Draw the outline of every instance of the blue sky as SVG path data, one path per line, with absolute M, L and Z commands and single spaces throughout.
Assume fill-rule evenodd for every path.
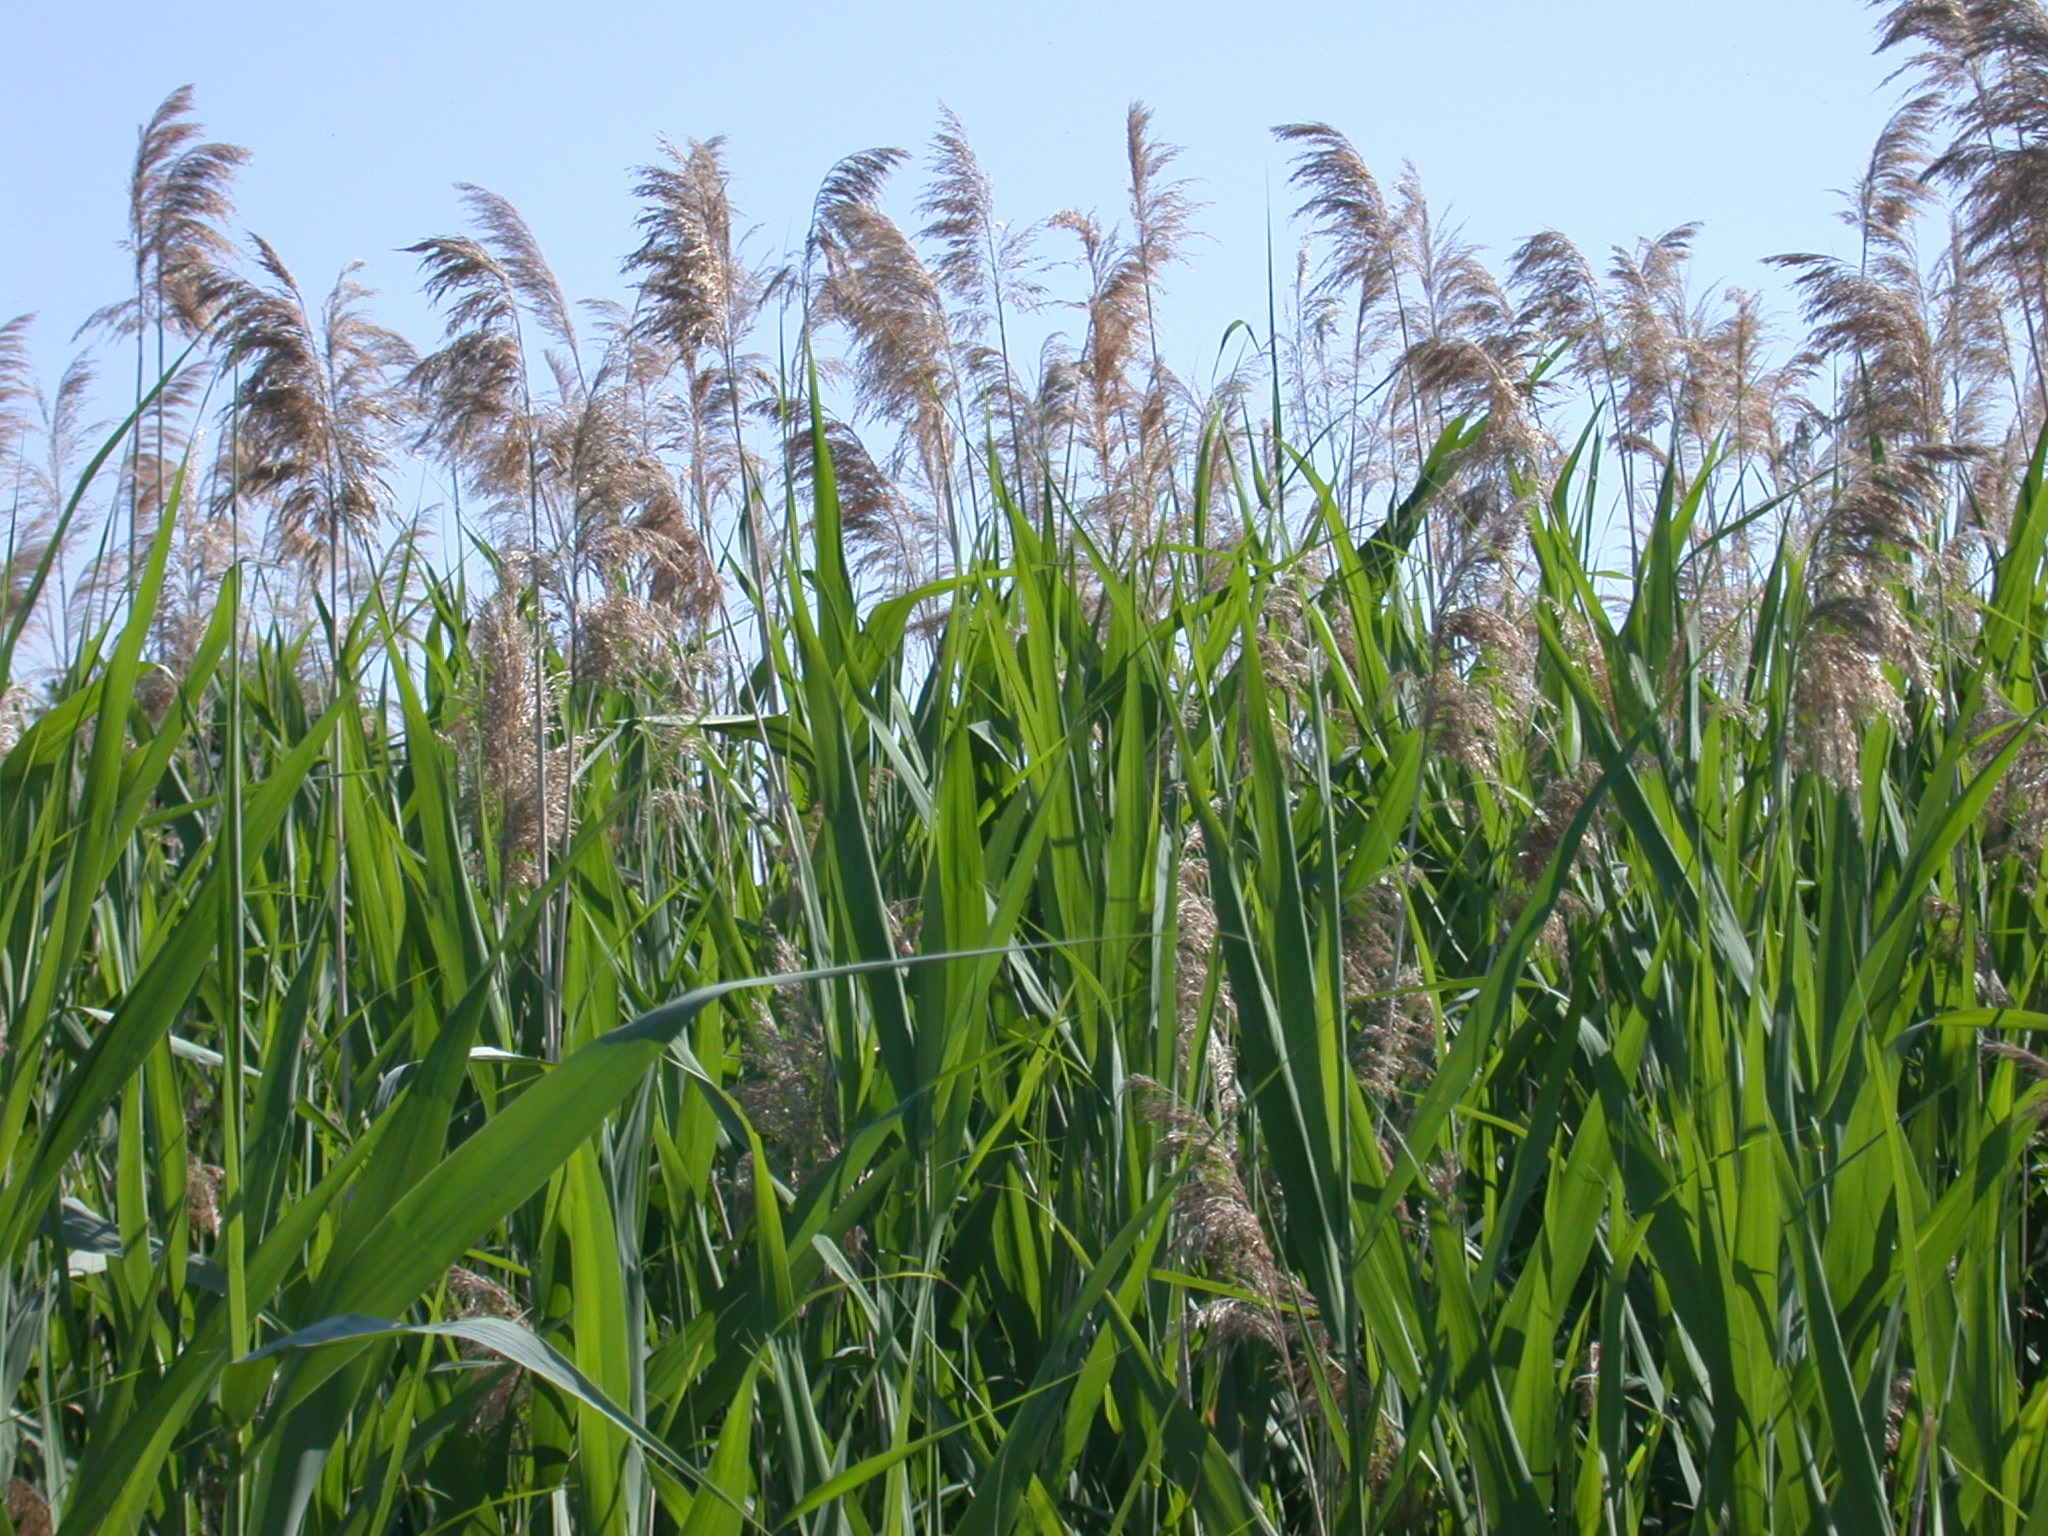
M 1267 220 L 1292 206 L 1273 123 L 1324 118 L 1347 132 L 1387 184 L 1412 159 L 1434 201 L 1498 256 L 1534 228 L 1555 225 L 1592 250 L 1699 218 L 1701 283 L 1771 283 L 1755 257 L 1845 244 L 1830 191 L 1851 181 L 1895 95 L 1870 49 L 1870 15 L 1854 0 L 1635 0 L 1218 3 L 1213 0 L 1041 0 L 1037 3 L 786 3 L 776 6 L 598 3 L 216 3 L 64 5 L 35 0 L 9 18 L 0 82 L 0 315 L 40 311 L 39 353 L 56 363 L 79 319 L 123 289 L 122 186 L 137 124 L 172 87 L 192 82 L 207 128 L 254 151 L 241 191 L 241 222 L 277 244 L 309 289 L 323 289 L 343 261 L 364 258 L 384 317 L 426 341 L 429 324 L 398 246 L 457 226 L 456 180 L 491 186 L 524 210 L 572 296 L 616 294 L 618 257 L 632 245 L 629 168 L 648 159 L 658 137 L 727 135 L 736 199 L 769 249 L 799 234 L 819 175 L 841 154 L 882 143 L 922 150 L 942 99 L 961 116 L 1010 216 L 1030 221 L 1069 205 L 1119 212 L 1122 112 L 1143 97 L 1198 184 L 1209 241 L 1173 283 L 1168 346 L 1184 367 L 1208 356 L 1231 318 L 1264 316 Z

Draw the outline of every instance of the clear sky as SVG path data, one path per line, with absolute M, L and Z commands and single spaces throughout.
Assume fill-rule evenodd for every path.
M 1264 318 L 1267 221 L 1293 206 L 1271 124 L 1323 118 L 1348 133 L 1386 184 L 1412 159 L 1435 203 L 1499 256 L 1531 230 L 1555 225 L 1593 251 L 1698 218 L 1701 283 L 1772 283 L 1755 259 L 1779 251 L 1843 248 L 1847 232 L 1831 217 L 1896 94 L 1870 50 L 1870 14 L 1854 0 L 1265 0 L 1040 0 L 1027 4 L 788 0 L 778 5 L 480 0 L 64 3 L 16 0 L 0 62 L 0 315 L 40 311 L 39 355 L 55 363 L 79 319 L 123 290 L 123 185 L 137 125 L 173 86 L 193 83 L 207 129 L 254 151 L 241 188 L 241 222 L 277 244 L 307 288 L 322 291 L 344 260 L 364 258 L 385 319 L 430 340 L 403 244 L 459 224 L 452 182 L 476 181 L 510 197 L 530 220 L 572 297 L 616 295 L 618 258 L 633 245 L 630 168 L 648 159 L 658 137 L 728 136 L 735 197 L 767 251 L 799 235 L 819 176 L 841 154 L 885 143 L 922 151 L 942 100 L 962 117 L 1008 216 L 1029 221 L 1070 205 L 1119 213 L 1122 113 L 1133 97 L 1150 103 L 1160 135 L 1185 146 L 1211 240 L 1172 284 L 1169 345 L 1184 365 L 1208 354 L 1231 318 Z

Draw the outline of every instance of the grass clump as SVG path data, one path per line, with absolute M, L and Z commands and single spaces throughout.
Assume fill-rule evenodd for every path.
M 474 230 L 417 246 L 447 331 L 422 353 L 370 320 L 353 278 L 312 304 L 270 246 L 243 270 L 221 232 L 239 150 L 203 142 L 181 93 L 144 132 L 135 184 L 136 293 L 103 326 L 144 382 L 88 464 L 84 366 L 37 412 L 20 326 L 0 334 L 9 452 L 22 467 L 0 634 L 0 1374 L 5 1516 L 16 1532 L 1808 1531 L 2032 1531 L 2048 1477 L 2042 1271 L 2048 620 L 2036 236 L 2020 147 L 2048 22 L 2012 3 L 1889 17 L 1924 78 L 1851 200 L 1864 261 L 1795 260 L 1810 342 L 1773 360 L 1756 300 L 1689 297 L 1681 230 L 1595 270 L 1559 235 L 1531 239 L 1498 281 L 1405 180 L 1390 198 L 1335 129 L 1289 126 L 1306 203 L 1303 274 L 1267 343 L 1207 392 L 1167 368 L 1155 309 L 1198 210 L 1142 108 L 1129 117 L 1130 229 L 1070 211 L 1042 231 L 1078 239 L 1081 331 L 1016 367 L 1045 282 L 948 116 L 914 237 L 885 211 L 896 151 L 851 156 L 828 177 L 809 239 L 779 265 L 741 249 L 716 141 L 670 148 L 645 172 L 631 307 L 578 311 L 509 203 L 470 188 Z M 446 476 L 458 561 L 392 512 L 415 460 Z M 777 365 L 747 350 L 780 308 L 797 343 Z M 1942 196 L 1957 231 L 1924 259 L 1913 234 Z

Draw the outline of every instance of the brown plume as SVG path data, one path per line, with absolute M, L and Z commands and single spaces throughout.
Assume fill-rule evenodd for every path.
M 402 338 L 365 318 L 361 305 L 370 295 L 346 268 L 318 311 L 310 309 L 291 273 L 271 246 L 259 239 L 253 243 L 267 283 L 238 282 L 227 299 L 225 314 L 226 361 L 237 377 L 231 407 L 235 414 L 222 496 L 232 491 L 270 505 L 272 546 L 286 561 L 345 561 L 347 540 L 367 538 L 391 510 L 390 467 L 396 432 L 407 417 L 399 380 L 415 359 Z
M 1290 180 L 1307 195 L 1296 216 L 1313 221 L 1313 233 L 1327 245 L 1316 287 L 1325 294 L 1353 295 L 1359 321 L 1385 297 L 1393 277 L 1393 233 L 1386 203 L 1376 179 L 1347 138 L 1330 125 L 1312 122 L 1281 125 L 1272 131 L 1281 142 L 1305 146 L 1296 156 Z
M 175 336 L 191 338 L 207 328 L 227 288 L 226 267 L 234 248 L 223 227 L 233 210 L 231 190 L 234 174 L 248 159 L 248 151 L 226 143 L 202 142 L 205 130 L 193 119 L 193 89 L 187 85 L 170 94 L 140 131 L 129 184 L 128 233 L 124 246 L 132 260 L 136 292 L 94 315 L 87 326 L 104 326 L 116 335 L 134 335 L 158 326 Z
M 626 261 L 626 270 L 636 276 L 636 325 L 646 334 L 665 341 L 690 365 L 702 351 L 730 360 L 763 295 L 762 278 L 739 255 L 720 138 L 706 142 L 690 140 L 686 150 L 663 142 L 663 161 L 642 168 L 635 191 L 643 206 L 638 222 L 644 242 Z
M 841 324 L 851 340 L 854 394 L 862 410 L 901 429 L 924 492 L 921 509 L 902 496 L 868 499 L 864 510 L 877 517 L 893 508 L 901 525 L 893 540 L 905 547 L 923 544 L 927 563 L 952 542 L 952 434 L 948 411 L 958 392 L 949 322 L 936 278 L 877 201 L 887 173 L 906 157 L 899 150 L 875 150 L 843 160 L 828 177 L 817 201 L 811 244 L 825 264 L 815 308 L 816 319 Z

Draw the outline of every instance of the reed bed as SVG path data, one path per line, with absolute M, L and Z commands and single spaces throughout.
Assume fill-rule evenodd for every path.
M 1198 390 L 1169 369 L 1156 310 L 1200 210 L 1142 107 L 1128 119 L 1129 209 L 1004 223 L 958 121 L 942 121 L 912 234 L 886 211 L 899 151 L 853 155 L 826 178 L 804 246 L 773 262 L 749 254 L 715 142 L 669 147 L 642 173 L 629 306 L 573 306 L 511 204 L 467 188 L 468 231 L 415 247 L 447 333 L 419 349 L 376 323 L 353 276 L 310 302 L 277 250 L 228 238 L 238 148 L 206 142 L 181 91 L 143 131 L 132 192 L 135 293 L 96 317 L 97 350 L 43 394 L 19 324 L 0 331 L 0 433 L 16 482 L 0 615 L 0 1473 L 13 1532 L 741 1534 L 2048 1531 L 2044 1119 L 2048 1119 L 2048 453 L 2042 433 L 2048 17 L 2030 0 L 1957 0 L 1883 15 L 1913 89 L 1845 203 L 1861 258 L 1788 257 L 1808 332 L 1779 346 L 1754 295 L 1693 296 L 1682 229 L 1596 266 L 1558 234 L 1537 235 L 1495 276 L 1406 179 L 1388 195 L 1335 128 L 1292 124 L 1303 260 L 1237 367 Z M 449 492 L 431 525 L 396 516 L 397 487 L 428 473 Z M 134 364 L 125 422 L 94 427 L 101 377 Z

